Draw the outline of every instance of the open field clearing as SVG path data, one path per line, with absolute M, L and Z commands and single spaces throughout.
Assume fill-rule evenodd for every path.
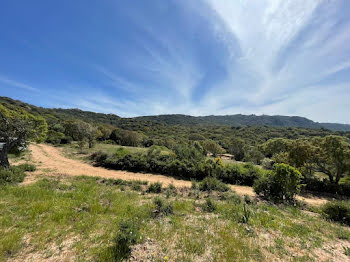
M 178 187 L 190 187 L 192 182 L 188 181 L 179 180 L 161 175 L 157 175 L 144 173 L 137 173 L 122 171 L 109 170 L 91 165 L 74 159 L 70 159 L 64 156 L 62 149 L 48 145 L 42 144 L 39 145 L 35 144 L 31 144 L 30 149 L 33 161 L 37 164 L 38 170 L 35 174 L 47 173 L 53 175 L 63 175 L 78 176 L 82 175 L 91 176 L 95 176 L 107 178 L 131 180 L 142 180 L 150 182 L 162 182 L 164 185 L 173 184 Z
M 99 167 L 95 167 L 87 163 L 74 159 L 67 158 L 63 152 L 63 148 L 59 148 L 45 144 L 30 144 L 31 158 L 37 165 L 38 169 L 34 174 L 30 174 L 26 179 L 24 183 L 28 183 L 35 180 L 35 176 L 43 173 L 52 176 L 62 176 L 60 175 L 77 176 L 83 175 L 90 176 L 94 176 L 108 178 L 130 180 L 138 180 L 147 181 L 151 183 L 156 182 L 161 182 L 165 186 L 172 184 L 177 187 L 191 187 L 191 181 L 182 180 L 162 175 L 142 173 L 137 173 L 125 171 L 109 170 Z M 298 199 L 312 205 L 319 205 L 327 202 L 327 198 L 312 196 L 305 197 L 301 196 L 297 196 Z M 231 185 L 230 187 L 239 194 L 241 195 L 256 196 L 252 188 L 245 186 Z M 113 151 L 112 146 L 108 146 L 109 150 Z
M 263 202 L 245 202 L 233 192 L 214 192 L 210 193 L 189 189 L 163 189 L 163 193 L 157 194 L 160 198 L 161 206 L 155 200 L 156 194 L 147 192 L 147 184 L 139 182 L 130 183 L 120 180 L 108 180 L 99 178 L 71 176 L 44 178 L 24 186 L 6 186 L 0 190 L 0 260 L 5 261 L 117 261 L 123 258 L 123 254 L 119 254 L 116 242 L 122 221 L 129 221 L 129 225 L 137 236 L 131 247 L 127 260 L 132 261 L 350 261 L 346 255 L 350 247 L 350 233 L 349 228 L 324 220 L 319 214 L 301 210 L 297 207 L 274 206 Z

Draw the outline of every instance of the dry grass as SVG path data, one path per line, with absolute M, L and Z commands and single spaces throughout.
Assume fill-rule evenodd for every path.
M 170 261 L 327 261 L 346 261 L 347 257 L 343 249 L 349 247 L 350 232 L 348 227 L 328 222 L 311 212 L 303 212 L 297 207 L 276 206 L 261 202 L 249 204 L 248 208 L 251 214 L 247 223 L 242 223 L 243 203 L 231 192 L 222 193 L 214 192 L 210 194 L 199 192 L 193 194 L 190 189 L 178 190 L 177 194 L 169 197 L 166 201 L 173 204 L 174 213 L 166 216 L 155 217 L 151 215 L 154 208 L 153 200 L 156 195 L 146 193 L 146 186 L 142 186 L 142 191 L 132 191 L 133 183 L 104 183 L 99 178 L 63 176 L 41 180 L 21 187 L 11 186 L 4 187 L 0 192 L 0 242 L 1 258 L 11 261 L 113 261 L 113 241 L 118 229 L 118 221 L 125 219 L 141 218 L 140 231 L 142 237 L 136 245 L 132 246 L 129 261 L 165 261 L 165 257 Z M 211 212 L 205 212 L 201 207 L 207 198 L 213 199 L 218 207 Z M 157 197 L 166 198 L 164 191 Z

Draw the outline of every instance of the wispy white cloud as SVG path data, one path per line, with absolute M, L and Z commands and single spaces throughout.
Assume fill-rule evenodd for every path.
M 33 87 L 27 84 L 11 79 L 6 77 L 2 75 L 0 75 L 0 82 L 6 85 L 17 88 L 24 89 L 28 91 L 32 91 L 37 92 L 40 90 L 38 89 Z
M 175 113 L 198 115 L 243 113 L 248 114 L 278 114 L 306 116 L 317 121 L 329 121 L 349 122 L 350 75 L 346 75 L 350 67 L 350 17 L 345 6 L 350 7 L 348 0 L 203 0 L 199 3 L 193 1 L 154 1 L 152 8 L 139 10 L 137 5 L 127 8 L 123 15 L 126 19 L 118 22 L 118 37 L 109 39 L 111 48 L 105 50 L 105 60 L 99 57 L 91 62 L 93 69 L 88 81 L 80 86 L 87 84 L 90 88 L 66 88 L 72 91 L 67 95 L 61 95 L 66 101 L 65 105 L 95 111 L 128 116 Z M 0 76 L 0 82 L 23 89 L 32 90 L 32 87 Z
M 115 88 L 124 90 L 125 91 L 133 93 L 138 92 L 140 92 L 142 87 L 140 85 L 133 83 L 130 81 L 114 73 L 113 73 L 104 67 L 99 65 L 95 65 L 94 67 L 98 72 L 102 74 L 106 77 L 111 81 L 111 83 Z
M 350 42 L 350 25 L 346 23 L 340 24 L 339 12 L 342 12 L 339 5 L 344 1 L 302 0 L 264 0 L 256 2 L 244 1 L 207 0 L 208 5 L 213 9 L 212 23 L 224 23 L 225 27 L 216 26 L 217 30 L 223 31 L 231 41 L 236 39 L 240 48 L 240 56 L 229 61 L 226 66 L 229 74 L 219 85 L 208 92 L 202 104 L 208 104 L 215 113 L 223 112 L 220 108 L 225 108 L 224 112 L 231 113 L 249 112 L 253 113 L 288 114 L 307 115 L 313 119 L 323 121 L 331 121 L 335 119 L 346 121 L 350 109 L 343 106 L 344 96 L 350 98 L 350 85 L 346 84 L 341 95 L 330 95 L 332 88 L 320 85 L 315 89 L 314 84 L 336 73 L 349 68 L 350 48 L 345 44 Z M 328 105 L 333 105 L 327 114 L 318 114 L 320 105 Z M 310 102 L 314 99 L 318 99 L 318 102 L 313 111 Z M 306 97 L 298 100 L 306 104 L 296 102 L 295 95 Z M 347 83 L 349 83 L 350 79 L 346 79 Z

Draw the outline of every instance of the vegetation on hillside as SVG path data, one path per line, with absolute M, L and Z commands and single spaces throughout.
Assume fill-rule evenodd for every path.
M 147 193 L 147 186 L 140 182 L 117 181 L 83 177 L 61 179 L 44 179 L 24 187 L 5 186 L 0 189 L 0 235 L 0 260 L 51 260 L 120 261 L 127 258 L 142 260 L 165 261 L 262 261 L 287 260 L 292 257 L 296 261 L 316 261 L 326 256 L 331 260 L 341 259 L 345 261 L 350 238 L 349 230 L 340 224 L 332 222 L 333 217 L 323 217 L 323 212 L 328 213 L 329 208 L 320 209 L 319 214 L 311 215 L 298 207 L 271 205 L 263 202 L 255 203 L 241 198 L 233 192 L 199 191 L 195 188 L 179 190 L 174 195 L 167 195 L 166 190 L 162 193 Z M 141 192 L 133 190 L 135 184 L 141 186 Z
M 350 205 L 348 201 L 331 201 L 320 207 L 309 207 L 295 200 L 295 196 L 304 190 L 318 191 L 350 196 L 350 133 L 292 127 L 242 126 L 219 125 L 174 123 L 141 119 L 123 119 L 113 115 L 97 114 L 78 110 L 50 109 L 39 108 L 16 101 L 1 99 L 0 104 L 0 141 L 7 146 L 3 154 L 24 149 L 29 141 L 44 141 L 56 145 L 65 145 L 67 152 L 78 151 L 78 155 L 96 165 L 112 169 L 157 173 L 192 180 L 192 188 L 177 188 L 173 185 L 165 186 L 158 182 L 149 184 L 143 181 L 130 181 L 99 178 L 55 176 L 48 171 L 39 169 L 41 179 L 29 185 L 15 186 L 24 180 L 26 174 L 37 169 L 33 164 L 5 165 L 0 170 L 0 260 L 39 260 L 120 261 L 131 259 L 158 261 L 268 261 L 293 259 L 297 261 L 316 261 L 326 256 L 331 259 L 347 259 L 350 253 L 350 233 L 347 227 L 350 223 Z M 252 185 L 258 197 L 239 197 L 227 184 Z M 15 141 L 12 146 L 7 141 Z
M 303 176 L 302 182 L 307 190 L 326 192 L 346 195 L 350 195 L 349 175 L 350 169 L 350 132 L 335 132 L 324 129 L 308 129 L 293 127 L 273 127 L 261 126 L 258 118 L 254 118 L 257 126 L 239 126 L 198 124 L 196 120 L 192 126 L 185 124 L 193 118 L 185 117 L 186 121 L 181 123 L 182 116 L 176 115 L 177 121 L 173 122 L 166 121 L 166 116 L 157 117 L 157 121 L 149 121 L 144 118 L 127 119 L 111 115 L 100 114 L 78 110 L 52 109 L 46 109 L 33 106 L 14 100 L 4 98 L 0 100 L 2 112 L 14 112 L 10 114 L 30 118 L 29 124 L 24 126 L 33 131 L 38 128 L 36 135 L 32 137 L 28 135 L 25 140 L 45 137 L 47 122 L 46 142 L 59 145 L 76 142 L 80 152 L 84 152 L 88 147 L 90 153 L 96 142 L 126 146 L 150 148 L 141 152 L 131 152 L 123 150 L 104 152 L 94 152 L 93 159 L 96 164 L 109 168 L 152 172 L 190 179 L 203 179 L 208 176 L 215 177 L 227 183 L 251 185 L 265 173 L 273 169 L 274 163 L 284 163 L 296 168 Z M 247 162 L 240 164 L 222 161 L 219 156 L 223 153 L 229 153 L 234 160 Z M 299 123 L 308 122 L 297 118 L 282 118 L 295 121 Z M 21 126 L 21 121 L 15 119 L 11 122 Z M 42 122 L 34 127 L 32 119 Z M 263 166 L 267 171 L 253 166 L 252 164 Z M 218 158 L 219 159 L 208 159 L 207 154 Z M 213 117 L 207 117 L 214 123 Z M 240 119 L 248 119 L 240 115 Z M 4 140 L 4 134 L 0 139 Z M 9 129 L 5 126 L 3 130 Z
M 5 168 L 9 167 L 8 155 L 11 151 L 26 147 L 27 142 L 31 140 L 38 142 L 43 141 L 46 137 L 47 128 L 47 124 L 44 118 L 40 116 L 31 114 L 22 109 L 18 108 L 12 109 L 8 109 L 0 104 L 0 140 L 1 144 L 0 153 L 0 167 Z

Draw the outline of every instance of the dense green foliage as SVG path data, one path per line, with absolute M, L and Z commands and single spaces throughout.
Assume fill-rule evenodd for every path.
M 23 182 L 23 181 L 25 177 L 25 173 L 26 171 L 31 172 L 35 171 L 35 166 L 31 164 L 23 164 L 16 166 L 12 166 L 8 168 L 0 168 L 0 185 L 15 184 Z
M 316 172 L 320 172 L 328 176 L 330 183 L 338 184 L 342 178 L 350 174 L 350 146 L 349 139 L 339 136 L 330 135 L 325 137 L 317 137 L 310 139 L 298 139 L 294 140 L 280 139 L 272 139 L 260 146 L 267 157 L 272 157 L 277 162 L 286 163 L 293 166 L 301 171 L 305 177 L 306 181 L 316 179 L 313 175 Z
M 322 212 L 325 218 L 348 225 L 350 226 L 350 203 L 345 201 L 333 201 L 325 204 L 322 208 Z
M 112 154 L 100 152 L 95 153 L 91 157 L 94 161 L 96 165 L 118 170 L 143 171 L 163 174 L 171 176 L 184 178 L 189 180 L 194 179 L 201 180 L 209 176 L 215 177 L 226 183 L 249 185 L 253 185 L 255 179 L 259 178 L 265 171 L 251 164 L 222 164 L 211 159 L 207 159 L 202 152 L 195 146 L 181 146 L 173 153 L 163 153 L 160 148 L 153 146 L 145 153 L 131 153 L 126 150 L 119 150 Z
M 211 213 L 211 212 L 215 212 L 217 210 L 217 206 L 214 200 L 210 198 L 207 198 L 205 201 L 205 202 L 202 207 L 202 209 L 203 211 Z
M 207 177 L 204 179 L 199 184 L 199 190 L 204 191 L 210 191 L 208 192 L 215 191 L 224 192 L 229 191 L 229 187 L 224 183 L 217 179 L 213 177 Z
M 0 104 L 0 140 L 1 144 L 0 153 L 0 167 L 9 167 L 8 154 L 12 150 L 20 148 L 24 149 L 29 141 L 41 142 L 45 139 L 47 131 L 47 124 L 44 118 L 40 116 L 33 115 L 24 110 L 20 108 L 9 109 Z
M 90 148 L 95 145 L 95 141 L 126 146 L 152 148 L 146 153 L 132 153 L 119 151 L 114 154 L 96 153 L 93 157 L 95 164 L 114 169 L 122 169 L 134 171 L 144 171 L 164 174 L 189 179 L 196 179 L 201 180 L 208 176 L 213 176 L 227 183 L 250 185 L 265 171 L 259 170 L 248 163 L 260 165 L 267 169 L 271 169 L 274 163 L 283 163 L 293 166 L 301 172 L 304 178 L 302 182 L 308 190 L 350 195 L 350 186 L 348 180 L 350 169 L 350 132 L 335 132 L 322 128 L 319 124 L 303 118 L 276 116 L 245 116 L 241 115 L 223 116 L 194 117 L 179 115 L 170 115 L 153 117 L 121 118 L 115 115 L 109 115 L 83 111 L 76 109 L 50 109 L 40 108 L 7 98 L 0 98 L 0 102 L 6 110 L 25 112 L 35 117 L 44 118 L 48 125 L 47 142 L 55 144 L 64 144 L 76 141 L 82 153 L 87 144 Z M 222 153 L 232 154 L 225 156 L 248 164 L 234 164 L 206 158 L 207 154 L 220 157 Z
M 131 246 L 134 245 L 140 241 L 140 235 L 141 237 L 139 230 L 140 225 L 138 224 L 141 222 L 134 219 L 132 220 L 123 220 L 119 222 L 119 225 L 117 233 L 114 240 L 115 244 L 114 251 L 114 259 L 117 261 L 121 261 L 129 256 L 131 251 Z
M 0 185 L 13 184 L 19 183 L 23 181 L 25 176 L 25 175 L 24 171 L 20 168 L 16 167 L 11 167 L 9 168 L 0 168 Z
M 154 182 L 156 183 L 151 183 L 147 189 L 147 192 L 150 193 L 161 193 L 162 191 L 162 184 L 158 182 Z
M 296 194 L 300 192 L 300 184 L 302 176 L 298 170 L 292 167 L 285 164 L 275 164 L 273 170 L 255 181 L 254 185 L 254 189 L 257 194 L 269 200 L 277 201 L 278 202 L 285 201 L 287 202 L 294 201 Z
M 174 208 L 172 203 L 164 201 L 162 198 L 158 197 L 156 197 L 153 202 L 155 207 L 153 211 L 152 212 L 153 217 L 165 216 L 172 215 L 174 212 Z
M 136 119 L 151 121 L 159 123 L 164 123 L 172 125 L 212 125 L 245 126 L 262 126 L 285 127 L 319 128 L 328 128 L 331 130 L 335 130 L 350 131 L 350 125 L 341 124 L 323 123 L 317 123 L 303 117 L 291 116 L 274 116 L 264 115 L 260 116 L 254 115 L 245 115 L 239 114 L 233 115 L 211 116 L 202 116 L 196 117 L 185 115 L 181 115 L 169 115 L 149 116 L 139 117 Z

